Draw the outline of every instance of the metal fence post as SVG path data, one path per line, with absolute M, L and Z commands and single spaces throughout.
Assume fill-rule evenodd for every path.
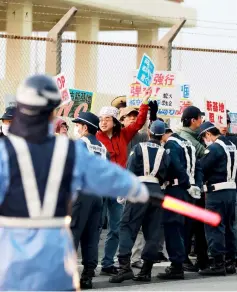
M 171 70 L 172 56 L 172 42 L 175 38 L 185 23 L 186 21 L 186 19 L 182 18 L 178 23 L 173 26 L 170 30 L 158 43 L 158 44 L 160 47 L 158 50 L 158 66 L 157 70 L 169 71 Z
M 50 74 L 54 76 L 60 73 L 61 71 L 61 65 L 62 43 L 62 35 L 68 25 L 74 16 L 77 12 L 77 8 L 76 7 L 72 7 L 58 22 L 49 32 L 47 36 L 47 38 L 51 39 L 51 41 L 48 41 L 46 47 L 46 64 L 45 69 L 46 73 Z

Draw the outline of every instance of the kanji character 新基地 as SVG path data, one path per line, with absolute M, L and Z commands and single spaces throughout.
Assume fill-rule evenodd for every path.
M 225 111 L 225 107 L 224 103 L 220 102 L 219 103 L 219 112 L 224 113 Z
M 218 112 L 218 102 L 213 102 L 213 110 L 214 112 Z
M 213 109 L 212 102 L 210 101 L 206 101 L 206 107 L 207 111 L 212 111 Z

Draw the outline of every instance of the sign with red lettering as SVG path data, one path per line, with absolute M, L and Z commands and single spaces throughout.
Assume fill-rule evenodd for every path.
M 57 116 L 62 116 L 70 118 L 77 118 L 79 114 L 81 111 L 86 112 L 91 110 L 94 94 L 93 92 L 85 91 L 78 89 L 69 89 L 70 94 L 71 96 L 71 100 L 69 103 L 65 104 L 59 108 L 57 112 Z
M 206 120 L 209 121 L 214 124 L 218 127 L 227 125 L 227 120 L 226 105 L 225 101 L 219 101 L 205 100 L 205 108 Z
M 181 100 L 187 100 L 189 97 L 189 86 L 185 84 L 185 88 L 180 84 L 179 79 L 179 72 L 165 71 L 156 71 L 153 75 L 152 82 L 150 86 L 151 94 L 151 100 L 156 100 L 159 104 L 159 109 L 161 110 L 159 114 L 162 115 L 176 116 L 176 111 L 179 112 L 181 107 Z M 147 87 L 145 86 L 137 80 L 137 71 L 133 71 L 133 81 L 129 87 L 129 93 L 127 97 L 127 106 L 139 107 L 142 102 L 142 97 L 143 93 L 147 90 Z M 170 112 L 175 113 L 170 115 Z
M 60 73 L 60 74 L 54 77 L 56 82 L 61 95 L 61 102 L 60 106 L 65 105 L 65 104 L 70 102 L 71 100 L 71 98 L 69 90 L 67 86 L 65 74 L 64 73 Z

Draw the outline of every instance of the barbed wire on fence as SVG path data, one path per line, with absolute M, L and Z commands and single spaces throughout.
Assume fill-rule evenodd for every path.
M 121 15 L 121 12 L 113 12 L 107 11 L 97 10 L 81 7 L 80 8 L 80 12 L 93 13 L 97 14 L 114 15 Z M 187 20 L 194 21 L 209 23 L 221 24 L 228 25 L 232 25 L 237 26 L 237 22 L 232 22 L 208 20 L 204 19 L 192 18 L 186 18 Z M 65 7 L 52 5 L 37 4 L 33 3 L 32 6 L 34 7 L 52 9 L 56 9 L 65 11 L 70 9 L 72 7 L 70 6 Z M 154 16 L 150 17 L 153 18 L 154 20 L 163 19 L 161 18 L 166 19 L 179 20 L 182 18 L 180 17 L 173 17 L 161 15 L 159 16 Z M 24 6 L 24 3 L 20 2 L 12 1 L 1 1 L 2 4 L 11 4 L 15 5 Z M 140 19 L 136 19 L 134 18 L 130 20 L 136 21 L 140 21 Z
M 113 42 L 95 41 L 81 40 L 77 40 L 65 38 L 62 38 L 62 43 L 82 44 L 89 45 L 111 46 L 118 47 L 126 47 L 141 48 L 156 49 L 160 49 L 164 46 L 146 44 L 128 43 Z M 237 54 L 237 50 L 219 49 L 212 49 L 204 48 L 192 47 L 176 46 L 172 46 L 172 50 L 203 52 L 215 53 L 232 54 Z M 51 38 L 46 37 L 26 36 L 22 36 L 10 34 L 2 33 L 0 35 L 0 39 L 8 39 L 36 41 L 50 42 L 54 42 L 55 40 Z

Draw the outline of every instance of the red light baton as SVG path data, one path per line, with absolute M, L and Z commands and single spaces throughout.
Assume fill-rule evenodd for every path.
M 221 221 L 221 216 L 217 213 L 208 210 L 183 201 L 166 195 L 163 199 L 162 206 L 164 209 L 169 210 L 194 219 L 202 222 L 215 227 L 219 225 Z

